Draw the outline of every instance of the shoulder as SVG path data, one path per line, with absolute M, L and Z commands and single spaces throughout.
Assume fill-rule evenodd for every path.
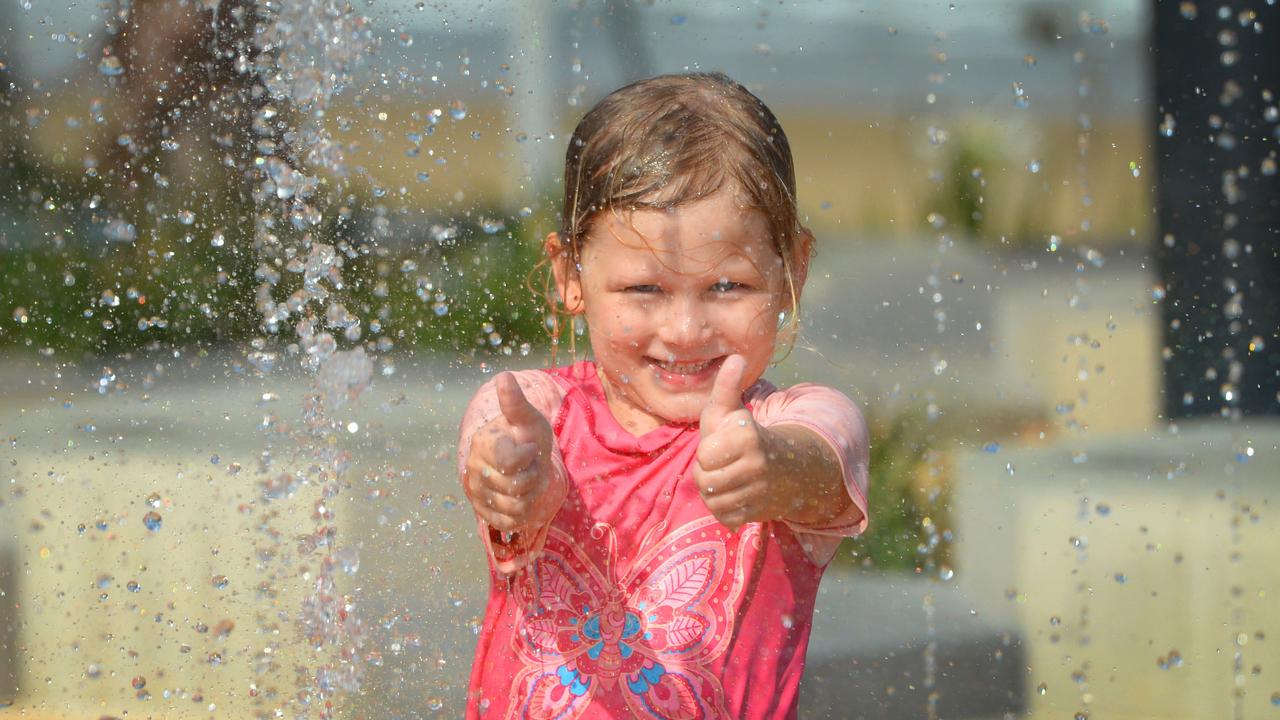
M 867 445 L 868 433 L 862 413 L 852 399 L 837 389 L 814 383 L 803 383 L 779 389 L 766 382 L 762 381 L 748 390 L 743 400 L 750 404 L 753 417 L 762 426 L 785 424 L 800 425 L 810 428 L 829 440 L 840 452 Z
M 744 393 L 744 401 L 751 405 L 756 421 L 762 421 L 780 415 L 790 415 L 798 413 L 816 412 L 823 414 L 853 415 L 861 417 L 856 405 L 847 395 L 832 387 L 814 383 L 801 383 L 783 388 L 778 388 L 762 378 Z

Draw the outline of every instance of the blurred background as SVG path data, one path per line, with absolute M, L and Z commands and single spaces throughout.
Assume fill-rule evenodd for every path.
M 822 381 L 856 398 L 872 426 L 872 529 L 844 546 L 823 581 L 800 712 L 802 718 L 1280 718 L 1280 566 L 1275 562 L 1280 494 L 1280 318 L 1277 7 L 1271 2 L 957 0 L 949 2 L 482 2 L 115 0 L 92 4 L 21 0 L 0 5 L 0 460 L 0 717 L 461 717 L 488 571 L 453 469 L 457 423 L 470 393 L 492 373 L 589 355 L 589 337 L 551 347 L 536 268 L 540 238 L 557 228 L 565 141 L 580 115 L 629 80 L 672 71 L 724 71 L 760 96 L 782 120 L 795 155 L 801 216 L 819 239 L 796 348 L 767 375 L 776 383 Z

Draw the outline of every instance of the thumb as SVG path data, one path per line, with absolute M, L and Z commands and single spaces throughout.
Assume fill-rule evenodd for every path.
M 724 360 L 717 374 L 709 397 L 700 417 L 700 429 L 704 435 L 716 430 L 728 414 L 743 407 L 741 398 L 742 384 L 746 369 L 746 361 L 741 355 L 733 354 Z
M 528 401 L 514 375 L 505 371 L 496 378 L 496 392 L 501 412 L 514 431 L 514 440 L 519 444 L 536 442 L 538 425 L 545 424 L 545 419 L 537 409 Z

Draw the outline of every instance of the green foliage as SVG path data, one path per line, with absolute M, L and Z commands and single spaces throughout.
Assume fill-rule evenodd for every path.
M 987 237 L 984 207 L 986 182 L 984 168 L 998 167 L 1001 163 L 1000 153 L 994 144 L 972 134 L 959 134 L 948 142 L 949 156 L 942 180 L 929 207 L 945 219 L 949 228 L 960 231 L 964 237 L 982 241 L 992 239 Z
M 477 222 L 467 219 L 454 225 L 457 236 L 443 243 L 431 243 L 417 251 L 374 251 L 349 261 L 342 273 L 350 279 L 349 308 L 363 317 L 378 317 L 383 326 L 382 334 L 395 343 L 440 352 L 457 357 L 516 352 L 523 346 L 544 346 L 549 338 L 543 327 L 542 301 L 529 288 L 529 277 L 541 256 L 540 246 L 524 224 L 508 222 L 506 229 L 490 234 Z
M 927 500 L 927 491 L 919 487 L 919 480 L 925 467 L 934 438 L 926 432 L 924 413 L 903 411 L 884 423 L 872 425 L 869 465 L 869 527 L 863 535 L 845 542 L 837 556 L 839 562 L 851 561 L 885 570 L 916 570 L 921 557 L 918 548 L 929 544 L 925 521 L 938 522 L 938 511 L 945 506 L 939 497 Z
M 28 211 L 18 216 L 23 229 L 0 236 L 0 309 L 8 315 L 0 325 L 0 346 L 31 346 L 75 353 L 114 354 L 154 345 L 203 346 L 244 342 L 263 333 L 254 296 L 260 281 L 254 274 L 263 261 L 252 246 L 254 208 L 231 192 L 206 195 L 193 225 L 157 220 L 152 213 L 139 213 L 134 243 L 110 243 L 103 240 L 101 223 L 74 215 L 55 225 Z M 442 240 L 393 238 L 377 245 L 357 222 L 334 221 L 317 229 L 315 241 L 333 244 L 343 256 L 342 284 L 334 297 L 367 323 L 361 341 L 389 338 L 396 347 L 420 347 L 457 356 L 503 353 L 547 343 L 541 303 L 527 285 L 542 250 L 522 223 L 510 221 L 500 230 L 471 218 L 504 216 L 499 212 L 471 213 L 454 222 L 446 219 L 439 224 L 453 229 Z M 274 295 L 281 302 L 301 284 L 300 275 L 288 271 L 283 260 L 277 270 L 283 275 Z M 216 246 L 210 241 L 216 234 L 224 239 Z

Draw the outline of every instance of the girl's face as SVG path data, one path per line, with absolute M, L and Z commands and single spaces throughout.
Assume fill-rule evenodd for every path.
M 616 420 L 637 436 L 668 422 L 692 423 L 698 420 L 723 360 L 735 352 L 747 360 L 742 390 L 760 378 L 774 354 L 780 311 L 791 309 L 792 300 L 782 259 L 773 248 L 765 215 L 742 205 L 732 189 L 725 188 L 701 200 L 669 210 L 641 210 L 600 215 L 584 241 L 578 273 L 570 269 L 563 253 L 553 265 L 557 284 L 568 310 L 584 314 L 609 406 Z M 797 291 L 803 283 L 810 238 L 806 230 L 792 260 Z M 548 249 L 559 247 L 555 236 L 548 239 Z

